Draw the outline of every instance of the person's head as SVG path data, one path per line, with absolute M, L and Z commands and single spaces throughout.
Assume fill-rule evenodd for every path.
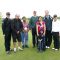
M 49 15 L 49 11 L 47 10 L 45 10 L 45 16 L 48 16 Z
M 39 16 L 38 19 L 38 21 L 42 21 L 42 16 Z
M 54 21 L 58 20 L 57 19 L 57 17 L 56 13 L 53 17 Z
M 21 15 L 16 14 L 15 16 L 15 20 L 16 18 L 18 20 L 20 16 Z
M 34 11 L 33 12 L 33 16 L 36 16 L 36 13 L 38 12 Z
M 22 18 L 23 22 L 26 22 L 26 17 L 24 15 Z
M 6 12 L 6 17 L 9 18 L 10 18 L 10 12 Z

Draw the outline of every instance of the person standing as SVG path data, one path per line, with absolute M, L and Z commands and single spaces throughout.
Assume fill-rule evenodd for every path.
M 36 41 L 35 42 L 36 32 L 36 23 L 38 19 L 38 16 L 36 15 L 36 11 L 33 11 L 33 15 L 30 20 L 29 22 L 29 26 L 32 31 L 32 35 L 33 43 L 33 47 L 35 47 Z
M 49 11 L 47 9 L 45 12 L 44 22 L 45 20 L 46 28 L 46 33 L 45 37 L 46 41 L 45 39 L 46 43 L 46 48 L 50 48 L 50 46 L 52 42 L 52 32 L 51 34 L 52 28 L 52 18 L 49 14 Z
M 58 49 L 59 51 L 59 38 L 60 26 L 60 22 L 57 18 L 57 15 L 55 15 L 53 16 L 52 29 L 52 34 L 54 42 L 54 48 L 51 48 L 57 51 Z
M 21 32 L 22 42 L 22 48 L 26 48 L 24 47 L 28 48 L 28 36 L 29 26 L 26 20 L 26 17 L 22 17 L 23 23 L 23 31 Z
M 39 52 L 40 50 L 45 51 L 45 38 L 46 28 L 45 23 L 40 15 L 36 24 L 36 28 L 38 40 L 38 48 Z
M 11 53 L 10 52 L 10 47 L 11 35 L 11 21 L 10 16 L 10 12 L 8 12 L 6 13 L 6 17 L 3 21 L 2 24 L 2 28 L 4 37 L 5 43 L 5 49 L 7 54 Z
M 14 19 L 12 20 L 11 29 L 12 27 L 12 32 L 13 42 L 14 48 L 14 52 L 16 52 L 16 38 L 18 42 L 18 50 L 23 50 L 21 47 L 21 36 L 20 32 L 22 31 L 23 27 L 23 25 L 20 19 L 18 14 L 16 14 Z

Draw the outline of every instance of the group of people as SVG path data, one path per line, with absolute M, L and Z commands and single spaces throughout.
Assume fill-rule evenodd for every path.
M 37 48 L 40 52 L 40 50 L 44 51 L 47 49 L 45 48 L 50 48 L 52 41 L 52 36 L 53 38 L 54 44 L 54 48 L 51 49 L 58 50 L 59 50 L 59 37 L 60 27 L 59 29 L 60 25 L 60 21 L 57 19 L 57 15 L 55 14 L 52 18 L 49 14 L 49 11 L 47 9 L 45 12 L 45 16 L 44 17 L 40 16 L 37 16 L 37 12 L 35 11 L 33 11 L 33 15 L 30 19 L 28 24 L 27 20 L 25 16 L 21 18 L 23 19 L 21 20 L 19 15 L 17 14 L 16 14 L 14 19 L 10 19 L 10 13 L 8 12 L 6 13 L 6 17 L 2 22 L 2 28 L 5 41 L 5 49 L 7 54 L 9 54 L 11 49 L 10 50 L 11 40 L 11 35 L 13 39 L 14 52 L 18 51 L 17 50 L 16 47 L 16 43 L 18 40 L 18 50 L 22 50 L 21 51 L 25 48 L 29 48 L 28 43 L 28 33 L 30 29 L 32 32 L 32 41 L 33 47 L 34 49 L 36 45 L 37 47 Z M 22 48 L 21 46 L 22 44 Z

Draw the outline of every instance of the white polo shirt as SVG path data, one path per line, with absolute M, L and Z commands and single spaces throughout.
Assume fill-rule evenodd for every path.
M 53 19 L 52 26 L 52 32 L 60 32 L 60 22 L 57 18 L 57 21 L 54 21 Z

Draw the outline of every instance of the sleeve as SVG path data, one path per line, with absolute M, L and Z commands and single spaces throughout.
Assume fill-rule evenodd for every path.
M 44 23 L 45 21 L 45 16 L 43 19 Z
M 23 29 L 23 24 L 20 20 L 20 31 L 24 30 Z
M 43 24 L 45 24 L 45 21 L 43 21 Z
M 53 19 L 50 15 L 50 18 L 53 22 Z
M 39 21 L 38 22 L 37 20 L 36 25 L 39 25 Z
M 5 18 L 2 22 L 2 29 L 4 35 L 5 33 Z
M 59 34 L 60 32 L 60 20 L 59 22 Z
M 29 23 L 29 27 L 31 30 L 32 26 L 32 18 L 31 16 Z
M 27 28 L 29 28 L 29 24 L 27 22 Z

